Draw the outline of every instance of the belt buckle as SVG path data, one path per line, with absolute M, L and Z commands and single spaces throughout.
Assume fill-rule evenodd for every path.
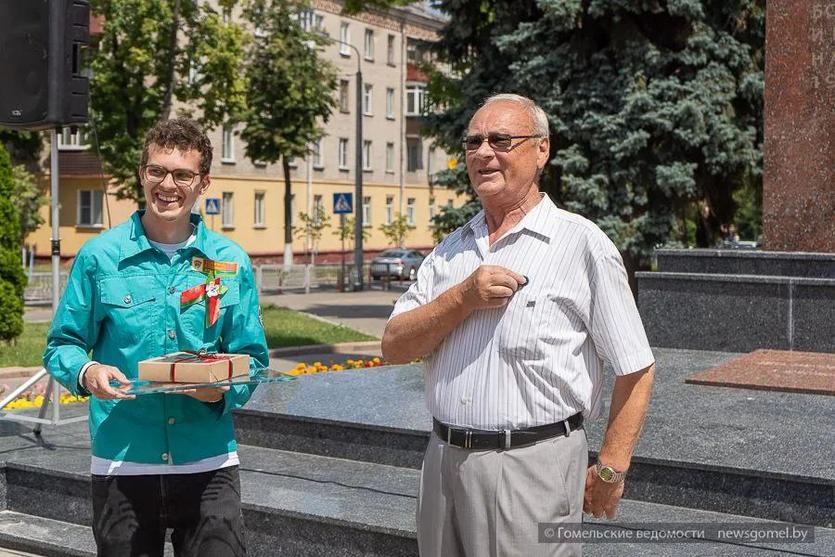
M 451 444 L 451 442 L 452 428 L 449 426 L 447 426 L 447 444 Z
M 565 431 L 565 437 L 569 437 L 571 432 L 571 428 L 568 419 L 567 419 L 563 421 L 563 423 Z
M 506 449 L 510 449 L 511 447 L 511 430 L 505 428 L 504 433 L 505 434 L 504 447 Z
M 463 448 L 470 449 L 472 446 L 472 431 L 466 429 L 465 434 L 465 447 Z

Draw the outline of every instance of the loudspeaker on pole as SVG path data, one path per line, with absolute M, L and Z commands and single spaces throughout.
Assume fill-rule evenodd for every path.
M 88 118 L 89 81 L 82 71 L 82 46 L 89 44 L 90 9 L 89 0 L 0 0 L 0 126 L 16 129 L 40 130 L 58 126 L 86 123 Z

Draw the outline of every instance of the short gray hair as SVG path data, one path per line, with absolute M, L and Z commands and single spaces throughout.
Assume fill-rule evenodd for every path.
M 479 110 L 489 105 L 499 102 L 511 102 L 520 105 L 527 113 L 533 125 L 533 129 L 534 133 L 545 138 L 549 138 L 549 125 L 547 116 L 543 109 L 535 103 L 532 99 L 516 94 L 501 93 L 493 95 L 487 98 L 480 107 Z

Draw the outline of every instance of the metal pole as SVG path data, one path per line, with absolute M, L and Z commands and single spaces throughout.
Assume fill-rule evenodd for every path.
M 363 193 L 363 133 L 362 129 L 363 115 L 363 81 L 359 51 L 355 48 L 357 56 L 357 64 L 356 83 L 357 89 L 356 112 L 356 152 L 355 175 L 355 197 L 354 201 L 355 215 L 355 251 L 354 255 L 356 272 L 355 277 L 354 291 L 363 291 L 363 217 L 362 213 Z
M 58 307 L 60 300 L 60 237 L 59 180 L 59 172 L 57 131 L 54 127 L 51 131 L 50 179 L 51 183 L 51 215 L 52 223 L 51 252 L 52 274 L 52 314 L 54 319 L 57 314 Z M 52 423 L 57 424 L 59 420 L 60 386 L 54 377 L 50 375 L 48 391 L 52 393 L 53 411 Z M 42 418 L 45 413 L 45 407 L 50 404 L 50 397 L 44 397 L 40 414 Z M 41 424 L 37 424 L 34 430 L 34 434 L 40 434 Z

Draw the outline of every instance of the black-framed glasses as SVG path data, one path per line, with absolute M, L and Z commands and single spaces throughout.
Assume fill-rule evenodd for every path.
M 142 169 L 142 173 L 145 180 L 149 183 L 155 185 L 163 182 L 166 178 L 168 174 L 171 174 L 173 179 L 176 184 L 182 187 L 191 187 L 194 183 L 195 178 L 201 175 L 188 169 L 179 169 L 169 170 L 164 167 L 157 165 L 145 165 Z
M 513 141 L 519 139 L 525 140 L 535 138 L 541 138 L 544 136 L 538 135 L 513 135 L 501 133 L 490 133 L 486 136 L 480 134 L 468 135 L 463 138 L 463 142 L 464 148 L 468 151 L 474 151 L 479 149 L 485 140 L 492 149 L 497 152 L 509 152 L 523 142 L 520 142 L 514 146 Z

